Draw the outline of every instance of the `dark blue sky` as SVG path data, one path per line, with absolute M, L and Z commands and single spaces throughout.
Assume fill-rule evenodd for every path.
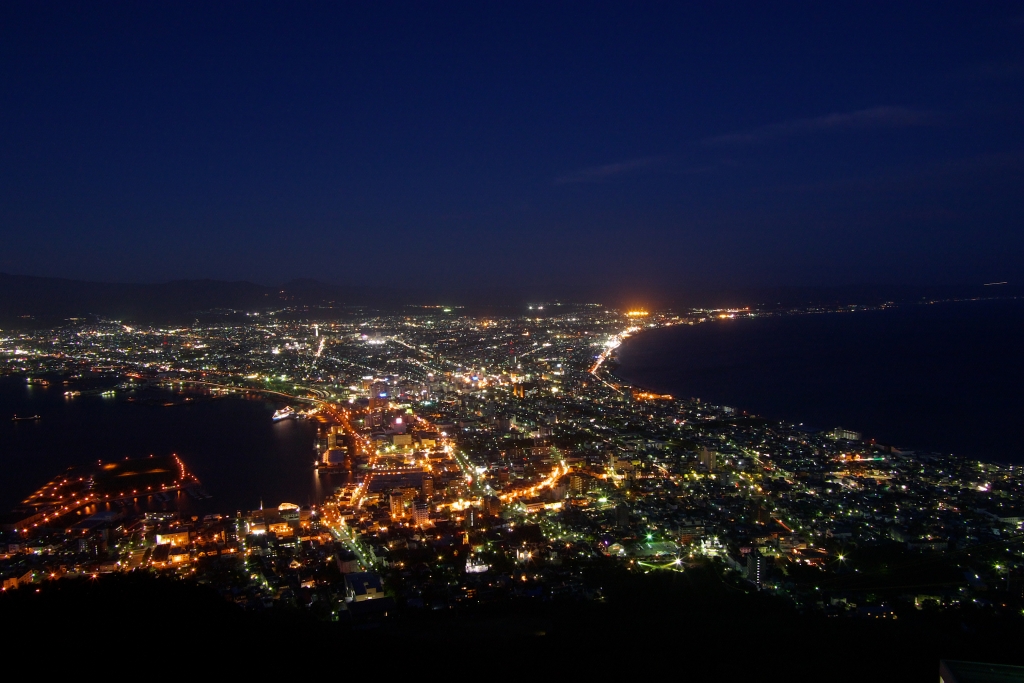
M 296 277 L 443 291 L 527 284 L 554 294 L 628 288 L 664 289 L 867 283 L 973 283 L 1024 277 L 1024 7 L 1019 3 L 732 3 L 709 9 L 690 3 L 352 3 L 185 3 L 75 4 L 6 2 L 0 13 L 0 271 L 128 282 L 203 277 L 277 283 Z

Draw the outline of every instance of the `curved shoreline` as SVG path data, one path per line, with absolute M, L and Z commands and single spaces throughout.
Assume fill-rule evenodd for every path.
M 67 402 L 59 387 L 28 397 L 17 377 L 9 376 L 0 388 L 4 401 L 26 411 L 35 409 L 46 418 L 38 430 L 21 430 L 17 440 L 8 442 L 3 461 L 9 478 L 7 494 L 12 505 L 63 468 L 102 458 L 142 457 L 177 452 L 217 500 L 217 504 L 233 510 L 257 505 L 260 496 L 305 499 L 312 489 L 310 464 L 314 458 L 315 432 L 301 422 L 278 428 L 270 421 L 271 407 L 282 398 L 246 396 L 240 392 L 224 400 L 196 401 L 174 410 L 158 409 L 121 399 L 107 401 L 98 397 Z M 72 450 L 61 444 L 61 430 L 76 429 L 76 445 Z M 9 435 L 15 433 L 9 417 L 0 424 Z M 177 391 L 159 388 L 160 393 L 171 398 Z M 303 468 L 295 475 L 292 463 Z
M 714 404 L 735 407 L 737 412 L 792 425 L 814 424 L 823 431 L 843 424 L 887 444 L 906 444 L 923 452 L 956 453 L 983 462 L 1024 462 L 1024 453 L 1006 428 L 1021 400 L 1009 390 L 1021 372 L 1021 363 L 1011 349 L 1024 320 L 1017 298 L 935 302 L 940 303 L 980 303 L 976 306 L 943 306 L 915 305 L 858 310 L 880 314 L 862 317 L 822 316 L 790 327 L 789 314 L 760 316 L 769 327 L 730 326 L 730 331 L 678 333 L 689 341 L 685 360 L 677 362 L 671 356 L 679 346 L 672 334 L 623 351 L 625 342 L 612 353 L 603 376 L 625 388 L 673 395 L 679 400 L 693 395 Z M 672 326 L 644 327 L 630 336 L 639 339 L 640 333 L 667 329 Z M 714 399 L 704 399 L 710 385 L 720 389 Z M 639 352 L 643 356 L 625 361 L 624 356 Z M 697 357 L 708 360 L 693 366 Z

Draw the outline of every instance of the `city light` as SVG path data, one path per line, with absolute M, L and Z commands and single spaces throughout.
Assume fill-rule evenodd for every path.
M 248 316 L 244 324 L 203 324 L 167 329 L 100 322 L 0 340 L 0 363 L 27 364 L 33 391 L 52 391 L 80 403 L 103 397 L 152 410 L 196 410 L 213 400 L 251 400 L 262 430 L 273 424 L 275 437 L 301 429 L 313 445 L 298 465 L 313 488 L 287 497 L 306 504 L 269 501 L 252 510 L 219 510 L 215 486 L 194 476 L 190 452 L 125 461 L 119 452 L 71 475 L 60 473 L 19 502 L 4 561 L 13 566 L 31 552 L 34 575 L 7 573 L 3 590 L 68 577 L 146 570 L 220 585 L 211 557 L 235 567 L 255 610 L 299 592 L 327 603 L 386 599 L 352 578 L 355 573 L 376 576 L 391 596 L 428 594 L 437 575 L 449 586 L 438 610 L 485 600 L 554 599 L 601 600 L 591 587 L 595 559 L 638 573 L 711 571 L 733 591 L 764 591 L 810 610 L 853 616 L 871 593 L 837 588 L 850 576 L 871 571 L 869 548 L 882 548 L 915 561 L 965 564 L 949 585 L 981 601 L 1013 580 L 1024 513 L 1015 499 L 1021 469 L 936 454 L 904 453 L 837 426 L 818 431 L 628 384 L 616 375 L 617 354 L 628 340 L 644 330 L 754 314 L 745 309 L 656 312 L 535 304 L 528 318 L 442 314 L 440 307 L 409 314 L 355 313 L 341 321 L 312 324 L 270 315 Z M 39 380 L 85 368 L 105 368 L 73 380 Z M 48 415 L 16 427 L 46 427 Z M 936 597 L 921 592 L 914 604 L 934 604 Z

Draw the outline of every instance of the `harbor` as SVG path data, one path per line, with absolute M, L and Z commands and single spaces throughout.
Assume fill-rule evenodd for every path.
M 0 378 L 0 409 L 7 417 L 0 421 L 0 437 L 4 445 L 0 458 L 8 484 L 0 494 L 0 510 L 7 511 L 19 505 L 26 492 L 35 490 L 68 468 L 96 462 L 179 454 L 213 499 L 198 501 L 186 492 L 173 496 L 174 504 L 196 508 L 211 506 L 228 511 L 254 509 L 262 498 L 307 503 L 324 495 L 311 463 L 317 456 L 317 419 L 272 421 L 271 417 L 285 402 L 253 392 L 202 392 L 175 382 L 174 392 L 162 386 L 116 389 L 115 396 L 93 395 L 65 399 L 64 392 L 77 384 L 64 385 L 59 378 L 50 379 L 49 385 L 27 384 L 24 378 Z M 40 420 L 11 420 L 16 417 L 40 416 Z M 129 385 L 123 381 L 111 380 L 109 386 Z
M 201 487 L 198 479 L 177 455 L 106 462 L 100 461 L 93 465 L 71 467 L 39 488 L 25 499 L 0 521 L 0 530 L 26 533 L 40 527 L 66 527 L 82 518 L 124 507 L 125 501 L 145 505 L 147 499 L 153 499 L 161 503 L 171 503 L 173 493 L 184 491 L 197 500 L 211 498 Z

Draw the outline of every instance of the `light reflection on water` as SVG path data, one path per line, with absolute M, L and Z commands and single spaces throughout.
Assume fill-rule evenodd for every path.
M 234 514 L 236 510 L 246 510 L 287 501 L 305 505 L 317 502 L 339 484 L 317 481 L 313 466 L 317 426 L 311 421 L 290 420 L 274 423 L 269 416 L 282 405 L 269 400 L 232 397 L 196 401 L 184 406 L 162 407 L 160 400 L 143 405 L 128 403 L 123 392 L 116 396 L 84 395 L 66 399 L 61 381 L 52 381 L 50 386 L 28 385 L 22 377 L 1 377 L 0 382 L 0 465 L 4 474 L 0 482 L 0 510 L 9 510 L 28 494 L 67 468 L 91 462 L 177 453 L 202 482 L 202 488 L 213 497 L 208 500 L 196 500 L 186 492 L 178 492 L 170 503 L 152 497 L 131 502 L 139 510 L 169 509 L 179 505 L 185 514 Z M 40 421 L 12 422 L 12 415 L 41 415 Z M 162 392 L 170 400 L 171 392 Z

